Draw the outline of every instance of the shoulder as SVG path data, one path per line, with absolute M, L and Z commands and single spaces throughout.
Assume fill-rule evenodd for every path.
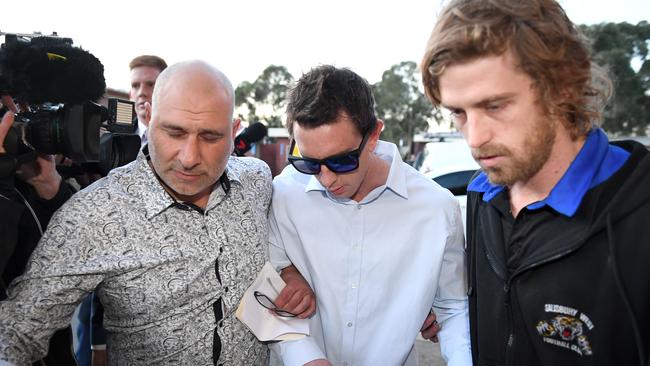
M 107 176 L 98 180 L 76 193 L 61 207 L 61 211 L 74 213 L 82 211 L 84 215 L 91 215 L 97 212 L 113 211 L 119 210 L 123 203 L 130 204 L 136 199 L 136 195 L 142 193 L 142 188 L 151 184 L 149 176 L 143 170 L 143 166 L 135 161 L 124 166 L 111 170 Z
M 243 192 L 247 199 L 268 205 L 272 194 L 272 177 L 270 169 L 266 163 L 258 159 L 250 157 L 231 157 L 228 162 L 227 171 L 229 179 L 239 182 L 243 188 Z
M 449 190 L 441 186 L 432 179 L 419 172 L 409 165 L 405 163 L 402 163 L 402 167 L 408 188 L 409 200 L 413 199 L 417 201 L 423 201 L 432 204 L 439 205 L 444 208 L 452 208 L 458 204 L 457 200 Z
M 313 176 L 298 172 L 293 166 L 287 165 L 280 174 L 273 179 L 274 196 L 277 194 L 284 194 L 290 192 L 295 192 L 297 191 L 304 192 L 307 185 Z
M 233 157 L 235 156 L 229 158 L 228 164 L 227 168 L 232 174 L 241 179 L 246 180 L 257 179 L 267 181 L 270 185 L 271 179 L 271 172 L 269 167 L 264 161 L 251 157 Z

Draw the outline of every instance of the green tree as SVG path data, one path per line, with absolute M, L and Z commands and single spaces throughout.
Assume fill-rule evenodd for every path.
M 286 95 L 288 89 L 293 81 L 293 77 L 284 66 L 269 65 L 254 82 L 243 81 L 235 90 L 236 104 L 237 107 L 246 106 L 248 112 L 246 116 L 240 114 L 240 118 L 250 123 L 258 121 L 265 121 L 269 127 L 282 127 L 282 116 L 284 112 Z
M 614 95 L 606 107 L 603 118 L 603 128 L 613 135 L 645 135 L 649 134 L 650 116 L 650 61 L 648 53 L 648 47 L 650 43 L 650 25 L 646 20 L 635 25 L 627 23 L 604 23 L 587 26 L 581 26 L 582 31 L 592 40 L 593 60 L 608 70 L 614 84 Z
M 382 134 L 382 139 L 393 142 L 410 152 L 414 134 L 428 129 L 428 122 L 432 116 L 438 121 L 442 118 L 438 113 L 434 113 L 433 108 L 420 90 L 420 83 L 416 75 L 416 62 L 406 61 L 395 65 L 383 73 L 381 81 L 375 83 L 372 87 L 376 102 L 376 108 L 377 116 L 385 122 L 385 128 Z

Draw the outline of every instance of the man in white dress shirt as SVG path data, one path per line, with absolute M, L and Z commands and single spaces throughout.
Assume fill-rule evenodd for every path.
M 450 193 L 403 162 L 396 145 L 378 140 L 384 124 L 374 114 L 374 101 L 369 84 L 351 70 L 321 66 L 302 76 L 288 96 L 287 125 L 292 139 L 289 158 L 291 164 L 275 179 L 270 220 L 270 260 L 279 271 L 293 264 L 316 292 L 318 312 L 310 319 L 311 335 L 300 340 L 271 344 L 275 361 L 287 365 L 416 365 L 415 339 L 432 308 L 442 326 L 439 332 L 443 356 L 450 365 L 471 365 L 468 324 L 463 229 L 458 203 Z M 276 305 L 282 309 L 286 296 L 294 291 L 289 286 L 280 294 Z

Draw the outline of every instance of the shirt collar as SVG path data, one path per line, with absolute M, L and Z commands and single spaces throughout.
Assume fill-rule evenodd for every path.
M 406 179 L 406 171 L 396 145 L 392 143 L 379 140 L 375 149 L 374 153 L 382 159 L 390 163 L 389 172 L 386 183 L 382 186 L 378 187 L 362 200 L 362 203 L 368 203 L 374 200 L 379 196 L 387 189 L 406 199 L 408 198 Z M 341 199 L 331 196 L 324 186 L 323 187 L 314 175 L 310 177 L 305 187 L 305 192 L 314 191 L 319 191 L 323 192 L 331 199 L 341 203 L 352 201 L 348 198 Z
M 570 217 L 574 215 L 587 191 L 607 179 L 623 165 L 629 155 L 625 150 L 609 144 L 606 134 L 599 128 L 594 128 L 588 135 L 585 143 L 567 170 L 545 199 L 528 205 L 526 209 L 533 210 L 547 206 L 564 215 Z M 472 181 L 468 187 L 469 191 L 483 192 L 483 201 L 489 202 L 506 187 L 490 183 L 486 174 L 482 172 L 477 178 Z
M 126 189 L 132 194 L 140 199 L 145 205 L 144 209 L 147 219 L 150 219 L 164 211 L 176 203 L 176 202 L 163 187 L 158 180 L 158 178 L 153 169 L 149 164 L 146 154 L 148 149 L 143 149 L 138 155 L 135 162 L 124 168 L 125 170 L 119 168 L 115 170 L 115 177 L 126 184 Z M 230 157 L 226 170 L 226 175 L 229 181 L 231 188 L 237 186 L 241 186 L 241 176 L 242 172 L 239 165 L 235 163 L 236 157 Z M 211 193 L 206 209 L 206 212 L 212 208 L 226 196 L 222 185 L 218 182 L 214 187 Z

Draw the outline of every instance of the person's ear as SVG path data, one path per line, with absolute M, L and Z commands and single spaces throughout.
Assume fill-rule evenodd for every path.
M 240 128 L 241 121 L 239 118 L 235 118 L 234 120 L 233 118 L 232 129 L 232 138 L 234 142 L 234 140 Z
M 374 151 L 382 131 L 384 127 L 384 123 L 382 119 L 377 119 L 376 124 L 374 130 L 370 132 L 368 139 L 367 146 L 368 144 L 370 148 L 369 151 Z

